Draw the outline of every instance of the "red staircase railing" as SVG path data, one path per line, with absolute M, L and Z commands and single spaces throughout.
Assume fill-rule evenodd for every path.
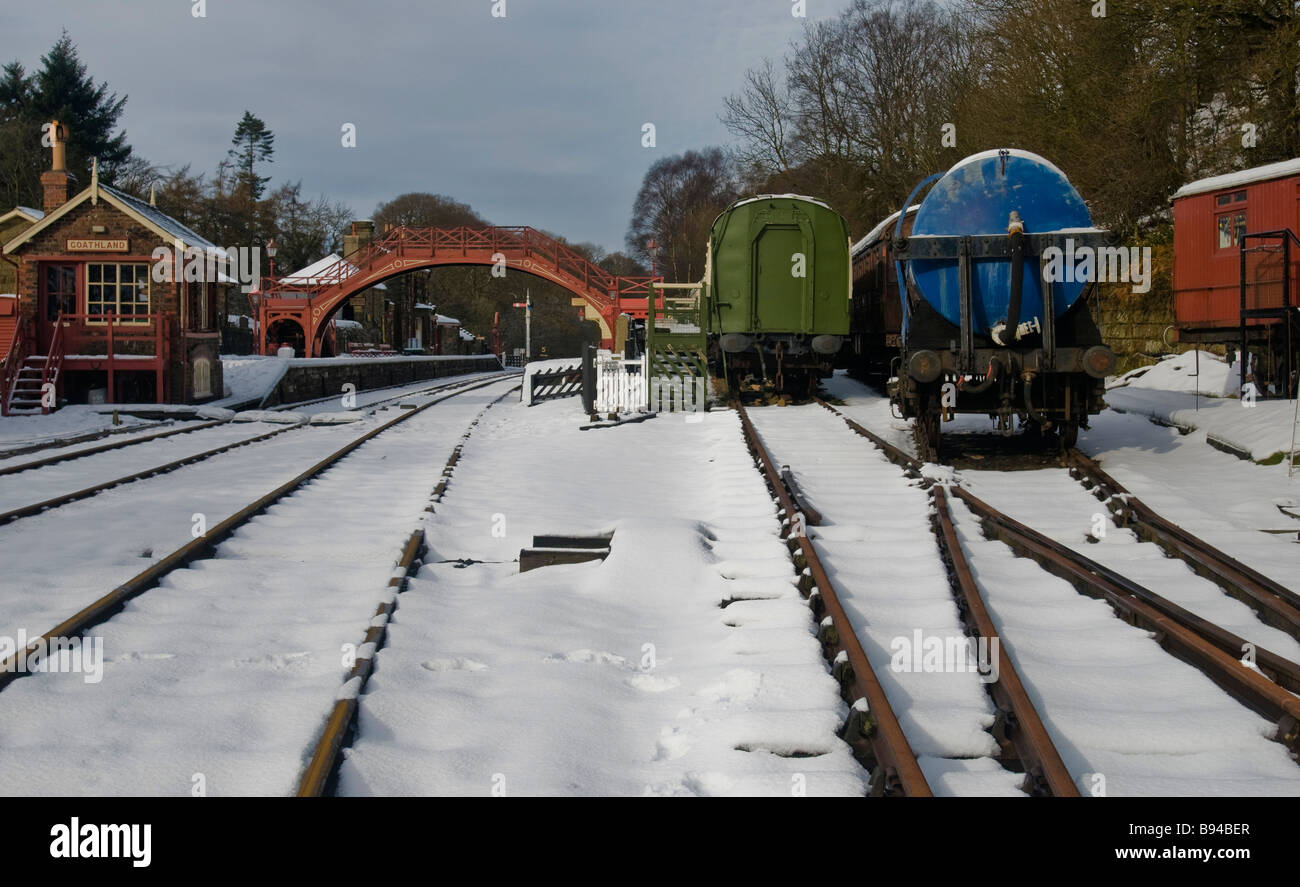
M 43 368 L 41 390 L 42 394 L 41 401 L 43 415 L 47 415 L 51 410 L 45 395 L 47 385 L 54 385 L 57 391 L 57 381 L 62 365 L 64 353 L 64 346 L 63 342 L 65 325 L 64 315 L 60 314 L 56 323 Z
M 26 327 L 26 316 L 20 313 L 14 332 L 14 338 L 9 352 L 0 368 L 0 415 L 9 416 L 10 405 L 17 382 L 19 373 L 26 359 L 31 353 L 31 343 Z

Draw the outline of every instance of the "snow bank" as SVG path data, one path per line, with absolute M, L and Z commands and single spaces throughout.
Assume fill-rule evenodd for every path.
M 1264 461 L 1290 451 L 1295 410 L 1294 401 L 1269 400 L 1243 401 L 1238 397 L 1240 362 L 1229 366 L 1222 357 L 1200 351 L 1198 376 L 1195 353 L 1166 357 L 1156 366 L 1138 369 L 1112 380 L 1106 396 L 1107 404 L 1117 410 L 1144 415 L 1163 423 L 1172 424 L 1187 432 L 1204 433 L 1207 441 L 1250 456 L 1255 461 Z
M 365 418 L 366 413 L 362 411 L 336 411 L 316 413 L 310 417 L 310 425 L 330 425 L 345 424 L 360 421 Z
M 1223 357 L 1207 352 L 1199 352 L 1199 376 L 1197 351 L 1178 355 L 1167 356 L 1154 366 L 1137 368 L 1123 375 L 1108 380 L 1108 388 L 1124 387 L 1183 392 L 1196 392 L 1213 397 L 1238 396 L 1240 389 L 1240 363 L 1235 363 L 1230 367 Z
M 248 422 L 263 422 L 277 424 L 302 424 L 308 422 L 308 416 L 302 413 L 286 411 L 248 410 L 234 414 L 233 421 L 237 423 Z

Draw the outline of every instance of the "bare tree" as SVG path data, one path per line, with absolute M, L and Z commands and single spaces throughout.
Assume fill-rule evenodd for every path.
M 721 149 L 713 147 L 663 158 L 654 163 L 647 172 L 635 201 L 626 243 L 630 257 L 647 265 L 652 264 L 647 244 L 652 238 L 660 245 L 656 261 L 659 272 L 670 281 L 689 282 L 702 278 L 709 229 L 714 218 L 736 198 L 739 191 L 733 164 Z

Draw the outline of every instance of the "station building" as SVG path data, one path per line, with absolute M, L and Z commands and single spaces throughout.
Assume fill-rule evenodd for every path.
M 43 383 L 53 383 L 59 399 L 74 403 L 200 403 L 223 395 L 219 318 L 224 314 L 224 278 L 186 281 L 187 275 L 166 274 L 161 283 L 154 272 L 156 248 L 163 247 L 179 256 L 190 250 L 224 258 L 225 252 L 148 202 L 98 182 L 97 173 L 86 188 L 78 191 L 76 178 L 65 168 L 66 130 L 55 122 L 52 167 L 41 176 L 45 204 L 40 211 L 18 208 L 0 217 L 3 257 L 14 273 L 11 302 L 10 324 L 0 323 L 0 357 L 4 359 L 0 403 L 6 413 L 49 411 L 48 398 L 42 411 L 39 396 Z

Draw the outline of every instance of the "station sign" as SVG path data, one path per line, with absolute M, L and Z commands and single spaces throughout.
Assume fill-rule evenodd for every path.
M 582 298 L 578 298 L 574 297 L 576 298 L 571 298 L 571 307 L 585 307 L 587 303 L 586 299 Z
M 69 252 L 128 252 L 128 239 L 67 239 L 65 249 Z

